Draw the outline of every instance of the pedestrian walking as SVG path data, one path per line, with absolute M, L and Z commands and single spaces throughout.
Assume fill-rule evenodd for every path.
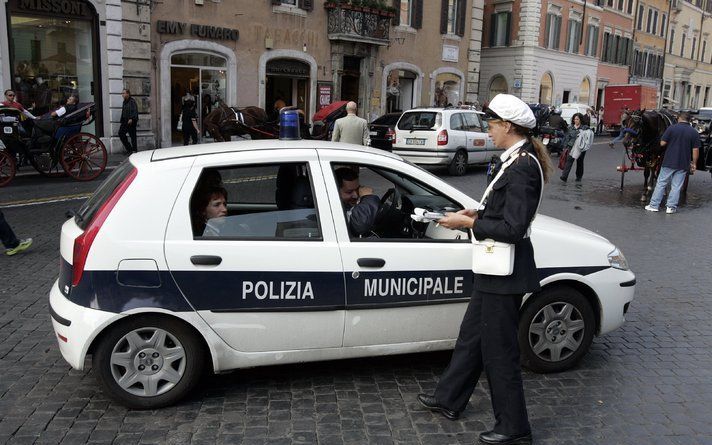
M 128 155 L 137 152 L 137 137 L 138 111 L 136 102 L 133 98 L 129 89 L 124 89 L 122 92 L 123 101 L 120 122 L 119 137 L 124 147 L 125 153 Z M 130 143 L 127 137 L 127 132 L 131 139 Z
M 423 406 L 452 420 L 457 419 L 466 406 L 483 370 L 487 375 L 495 421 L 494 428 L 479 435 L 479 443 L 504 445 L 519 444 L 531 444 L 531 431 L 524 397 L 518 340 L 519 311 L 524 294 L 540 290 L 532 243 L 529 238 L 529 227 L 536 213 L 543 187 L 551 169 L 548 152 L 541 142 L 530 135 L 537 122 L 530 108 L 516 96 L 498 93 L 485 110 L 485 118 L 489 124 L 488 132 L 497 147 L 506 148 L 498 169 L 506 169 L 496 181 L 496 188 L 492 188 L 483 211 L 464 210 L 448 214 L 437 222 L 442 226 L 450 229 L 471 228 L 477 240 L 492 239 L 499 242 L 514 244 L 513 272 L 509 276 L 474 274 L 474 291 L 464 317 L 450 363 L 441 377 L 433 394 L 420 394 L 417 399 Z
M 336 120 L 332 135 L 332 141 L 350 143 L 360 145 L 369 145 L 369 135 L 368 124 L 366 120 L 357 116 L 357 104 L 351 100 L 346 106 L 347 116 Z
M 657 182 L 649 204 L 644 209 L 648 211 L 658 212 L 663 199 L 666 188 L 670 184 L 670 191 L 667 198 L 666 209 L 666 214 L 673 214 L 677 212 L 679 196 L 687 175 L 695 172 L 701 144 L 698 132 L 689 125 L 690 114 L 686 112 L 681 112 L 678 117 L 678 123 L 667 128 L 661 139 L 661 146 L 666 147 L 661 168 Z
M 560 178 L 563 182 L 567 181 L 569 175 L 574 162 L 576 162 L 576 182 L 581 181 L 584 173 L 584 161 L 586 153 L 593 143 L 593 133 L 588 126 L 583 124 L 584 116 L 580 113 L 575 113 L 572 118 L 573 123 L 567 133 L 564 144 L 565 148 L 569 149 L 562 174 Z
M 603 123 L 604 111 L 604 107 L 600 106 L 598 110 L 597 121 L 596 134 L 598 135 L 602 134 L 604 125 Z
M 0 240 L 5 248 L 5 255 L 11 256 L 21 252 L 29 248 L 33 242 L 32 238 L 18 239 L 10 226 L 5 219 L 3 212 L 0 209 Z
M 188 100 L 183 105 L 183 110 L 181 114 L 182 120 L 183 144 L 184 146 L 189 145 L 189 141 L 190 139 L 194 145 L 198 143 L 198 138 L 199 130 L 197 121 L 196 106 L 195 102 Z

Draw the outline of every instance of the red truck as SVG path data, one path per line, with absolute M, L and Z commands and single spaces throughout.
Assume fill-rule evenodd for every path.
M 631 84 L 627 85 L 610 85 L 605 87 L 604 96 L 604 111 L 603 118 L 604 130 L 617 133 L 620 129 L 620 121 L 622 112 L 627 108 L 631 111 L 642 109 L 655 109 L 657 106 L 657 88 L 651 86 Z

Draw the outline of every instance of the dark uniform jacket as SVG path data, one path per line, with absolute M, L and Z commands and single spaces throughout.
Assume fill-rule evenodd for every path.
M 536 212 L 542 186 L 541 176 L 538 164 L 532 157 L 523 153 L 525 150 L 535 155 L 535 150 L 532 144 L 527 142 L 519 150 L 511 155 L 519 157 L 505 171 L 495 184 L 487 200 L 485 209 L 480 212 L 473 230 L 475 238 L 479 240 L 490 239 L 515 245 L 515 258 L 512 276 L 498 276 L 475 274 L 475 288 L 481 291 L 498 294 L 522 294 L 535 291 L 540 288 L 532 244 L 526 233 Z

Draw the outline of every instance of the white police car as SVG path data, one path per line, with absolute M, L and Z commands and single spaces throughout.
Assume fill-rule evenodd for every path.
M 138 153 L 118 167 L 62 229 L 60 277 L 50 291 L 50 312 L 62 355 L 75 369 L 84 370 L 86 356 L 91 353 L 94 369 L 108 394 L 129 407 L 148 408 L 172 404 L 191 389 L 204 371 L 220 372 L 255 366 L 451 349 L 472 289 L 471 247 L 468 233 L 448 230 L 427 222 L 416 222 L 410 217 L 416 207 L 439 211 L 474 207 L 476 201 L 431 174 L 389 153 L 365 147 L 327 142 L 266 140 L 211 144 Z M 533 223 L 532 236 L 543 290 L 527 297 L 521 309 L 520 340 L 524 365 L 536 371 L 559 371 L 573 366 L 588 349 L 593 336 L 619 328 L 634 294 L 635 278 L 618 249 L 603 237 L 576 226 L 541 215 Z M 351 238 L 334 171 L 341 167 L 360 172 L 360 184 L 370 186 L 381 199 L 377 221 L 368 237 Z M 206 203 L 222 205 L 215 192 L 205 199 L 206 190 L 226 190 L 227 211 L 207 221 Z

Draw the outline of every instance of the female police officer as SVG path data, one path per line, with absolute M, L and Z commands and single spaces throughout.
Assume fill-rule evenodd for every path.
M 479 240 L 490 238 L 496 241 L 515 244 L 514 272 L 508 276 L 499 276 L 475 274 L 474 292 L 464 317 L 451 361 L 440 380 L 434 394 L 422 394 L 418 396 L 419 402 L 428 409 L 439 412 L 450 420 L 456 419 L 467 404 L 482 371 L 487 373 L 495 419 L 494 429 L 480 434 L 480 444 L 530 444 L 532 440 L 523 392 L 518 341 L 518 314 L 524 294 L 538 290 L 539 284 L 532 245 L 528 237 L 530 224 L 536 213 L 543 185 L 541 178 L 547 179 L 551 169 L 548 153 L 540 141 L 532 139 L 530 130 L 537 124 L 533 113 L 524 102 L 512 95 L 500 94 L 492 99 L 484 117 L 489 121 L 489 133 L 497 147 L 508 148 L 501 156 L 503 163 L 513 156 L 517 157 L 493 186 L 484 210 L 477 213 L 473 210 L 463 210 L 457 213 L 449 213 L 438 223 L 447 228 L 472 228 L 475 238 Z

